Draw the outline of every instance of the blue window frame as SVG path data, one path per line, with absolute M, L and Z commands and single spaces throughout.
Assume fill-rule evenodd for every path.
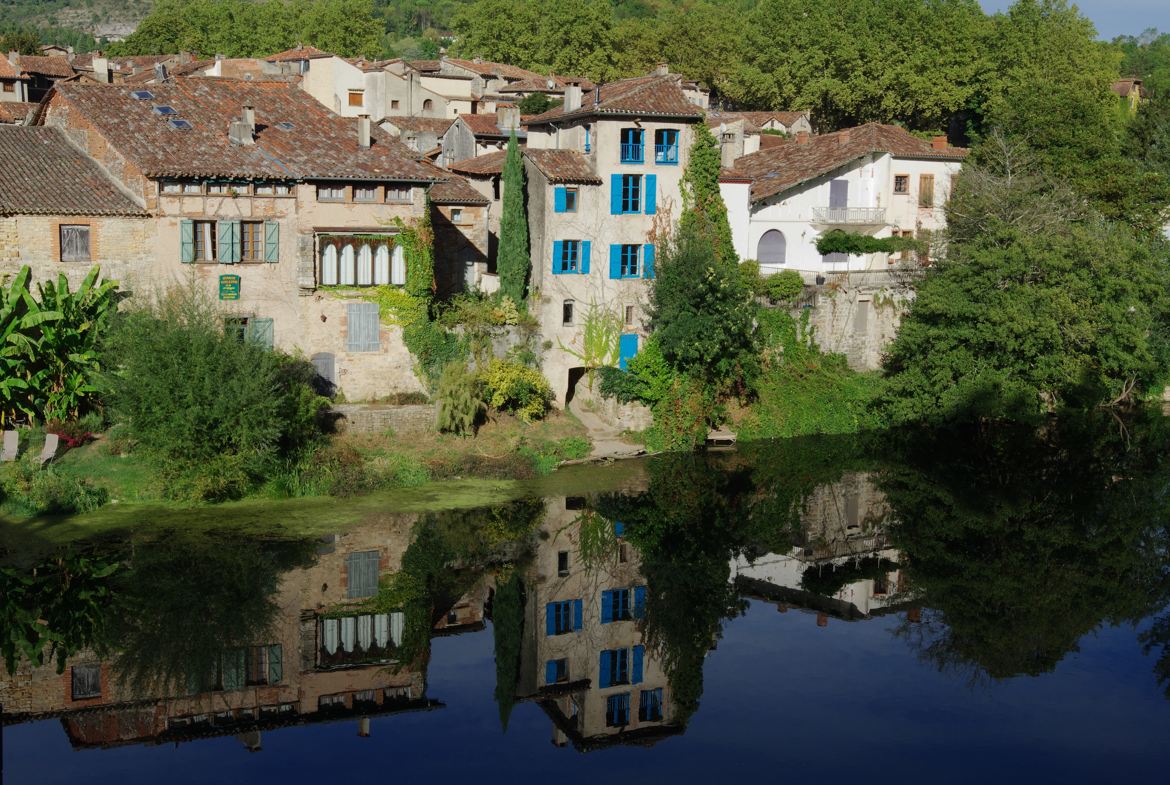
M 661 165 L 678 165 L 678 129 L 660 129 L 655 132 L 655 163 Z
M 630 620 L 634 618 L 634 609 L 631 602 L 632 594 L 631 589 L 615 589 L 601 592 L 601 622 L 605 624 L 617 621 Z
M 633 278 L 640 277 L 639 264 L 639 245 L 635 244 L 621 244 L 619 278 Z
M 639 721 L 660 721 L 663 717 L 662 712 L 663 690 L 659 688 L 651 690 L 642 690 L 640 694 L 639 717 Z
M 577 187 L 569 187 L 557 187 L 554 191 L 554 212 L 559 213 L 572 213 L 577 212 L 578 200 L 579 192 Z
M 548 660 L 546 664 L 546 684 L 550 685 L 567 682 L 569 680 L 568 675 L 568 660 L 564 658 L 553 660 Z
M 644 130 L 636 128 L 623 128 L 620 133 L 620 162 L 624 164 L 640 164 L 644 162 Z
M 621 213 L 626 214 L 634 214 L 641 212 L 642 180 L 642 175 L 621 175 Z
M 622 727 L 629 724 L 629 713 L 630 693 L 612 695 L 607 697 L 606 721 L 607 727 Z
M 550 636 L 561 635 L 580 630 L 582 626 L 583 606 L 582 600 L 567 600 L 546 604 L 546 634 Z
M 599 686 L 603 688 L 630 683 L 630 649 L 623 648 L 619 649 L 604 650 L 600 653 L 599 670 Z
M 580 241 L 576 240 L 567 240 L 561 242 L 561 253 L 558 261 L 560 273 L 575 273 L 579 271 L 580 249 Z

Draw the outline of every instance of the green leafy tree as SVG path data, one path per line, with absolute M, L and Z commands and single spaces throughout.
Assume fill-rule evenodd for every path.
M 523 162 L 516 138 L 514 133 L 509 140 L 503 172 L 504 191 L 497 266 L 500 282 L 500 292 L 520 305 L 526 302 L 526 289 L 531 267 L 527 218 L 525 200 L 525 176 Z
M 738 256 L 735 251 L 726 209 L 719 187 L 719 179 L 721 168 L 721 149 L 718 141 L 705 123 L 698 123 L 691 127 L 694 138 L 689 154 L 687 166 L 682 179 L 682 191 L 683 211 L 680 217 L 680 228 L 706 234 L 720 263 L 738 265 Z

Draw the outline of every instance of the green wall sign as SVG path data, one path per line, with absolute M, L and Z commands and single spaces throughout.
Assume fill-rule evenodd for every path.
M 239 300 L 240 294 L 241 279 L 239 275 L 233 274 L 224 274 L 219 277 L 219 298 L 221 301 L 232 300 Z

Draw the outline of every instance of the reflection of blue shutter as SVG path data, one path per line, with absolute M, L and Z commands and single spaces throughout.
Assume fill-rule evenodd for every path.
M 610 591 L 602 591 L 601 596 L 601 623 L 606 624 L 613 621 L 612 610 L 612 597 L 613 593 Z
M 622 537 L 624 534 L 624 523 L 620 521 L 614 521 L 613 524 L 614 533 L 615 537 Z
M 610 251 L 609 277 L 612 279 L 621 279 L 621 245 L 615 244 L 610 244 Z
M 586 275 L 590 274 L 590 265 L 591 241 L 586 240 L 581 242 L 581 257 L 579 264 L 580 273 Z
M 555 684 L 557 679 L 557 662 L 554 660 L 549 660 L 546 664 L 546 684 Z
M 644 179 L 645 189 L 644 201 L 645 199 L 645 214 L 652 215 L 656 213 L 656 175 L 652 174 L 647 174 Z
M 652 244 L 645 244 L 643 247 L 643 273 L 645 278 L 650 279 L 655 279 L 655 246 Z
M 599 688 L 606 688 L 611 686 L 610 665 L 610 651 L 602 651 L 600 655 L 599 672 Z
M 548 636 L 552 636 L 556 634 L 556 615 L 557 603 L 550 603 L 546 605 L 546 633 Z
M 622 214 L 622 183 L 620 174 L 613 174 L 611 177 L 611 214 L 616 215 Z
M 566 187 L 556 187 L 554 193 L 554 211 L 557 213 L 562 213 L 566 212 Z
M 559 274 L 562 272 L 561 263 L 563 251 L 563 241 L 553 241 L 552 260 L 552 270 L 553 274 Z
M 573 601 L 573 629 L 576 631 L 582 629 L 583 623 L 583 600 L 578 599 Z
M 641 586 L 634 589 L 634 609 L 633 614 L 635 619 L 640 619 L 644 617 L 645 613 L 646 591 L 646 587 Z
M 643 669 L 644 647 L 640 645 L 633 647 L 633 660 L 631 684 L 636 685 L 641 683 L 643 679 Z

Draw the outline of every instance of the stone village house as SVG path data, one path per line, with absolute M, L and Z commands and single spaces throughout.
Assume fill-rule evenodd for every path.
M 53 148 L 40 148 L 44 166 L 75 166 L 93 173 L 94 188 L 119 195 L 108 203 L 135 214 L 136 236 L 112 227 L 115 220 L 82 204 L 79 215 L 90 216 L 87 247 L 70 227 L 86 223 L 63 212 L 61 200 L 41 199 L 39 210 L 57 222 L 46 231 L 23 216 L 16 219 L 17 236 L 0 244 L 1 274 L 30 264 L 37 278 L 55 277 L 61 269 L 80 277 L 94 263 L 136 293 L 146 294 L 195 281 L 223 306 L 230 326 L 248 339 L 311 358 L 321 373 L 354 401 L 422 389 L 398 328 L 381 324 L 378 306 L 362 295 L 363 286 L 405 283 L 405 262 L 395 222 L 421 219 L 429 204 L 436 237 L 437 278 L 442 289 L 461 288 L 468 272 L 483 264 L 487 248 L 487 202 L 462 180 L 421 160 L 365 118 L 338 118 L 289 84 L 209 79 L 183 79 L 145 87 L 67 82 L 57 85 L 39 112 L 37 132 L 54 142 Z M 25 175 L 39 170 L 26 159 L 20 166 Z M 14 154 L 31 149 L 27 141 Z

